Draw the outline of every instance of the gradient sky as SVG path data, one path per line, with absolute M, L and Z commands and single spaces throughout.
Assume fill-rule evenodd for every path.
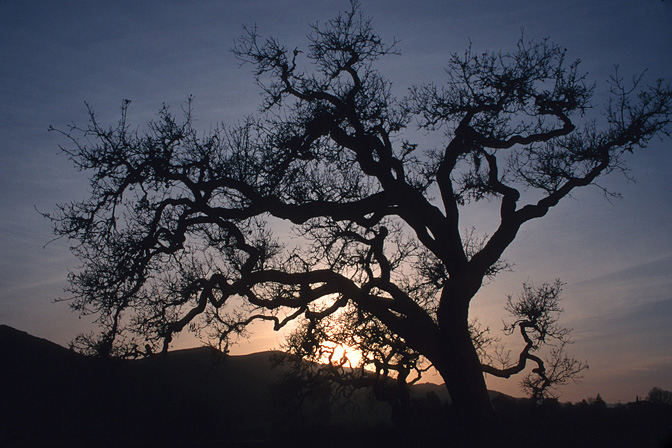
M 322 21 L 349 7 L 346 1 L 295 0 L 261 1 L 117 1 L 113 2 L 0 0 L 0 322 L 65 345 L 79 332 L 90 330 L 91 321 L 71 313 L 65 303 L 51 303 L 64 295 L 67 271 L 78 268 L 66 241 L 51 241 L 51 225 L 37 213 L 54 211 L 54 204 L 86 197 L 86 175 L 76 172 L 57 146 L 66 143 L 59 134 L 46 132 L 49 125 L 64 129 L 71 122 L 86 125 L 85 101 L 93 106 L 101 123 L 115 123 L 123 99 L 131 99 L 129 119 L 141 126 L 154 117 L 164 102 L 176 110 L 193 94 L 198 128 L 205 132 L 221 122 L 232 124 L 257 110 L 261 98 L 247 67 L 241 67 L 229 51 L 244 24 L 256 24 L 263 35 L 273 35 L 291 47 L 304 44 L 309 22 Z M 505 255 L 515 266 L 515 272 L 502 274 L 478 295 L 471 312 L 495 331 L 500 328 L 506 294 L 519 292 L 522 281 L 544 282 L 559 278 L 565 282 L 563 323 L 574 329 L 573 354 L 591 365 L 582 383 L 563 388 L 561 399 L 575 401 L 600 393 L 607 402 L 627 402 L 657 386 L 672 391 L 672 153 L 672 142 L 668 138 L 634 154 L 629 161 L 636 184 L 617 174 L 603 180 L 604 185 L 623 194 L 623 199 L 608 201 L 597 187 L 582 190 L 556 208 L 545 219 L 527 224 Z M 627 77 L 648 69 L 649 80 L 660 77 L 672 80 L 672 2 L 657 0 L 531 1 L 425 1 L 361 0 L 364 13 L 373 17 L 374 28 L 388 41 L 397 38 L 402 55 L 383 59 L 378 67 L 392 82 L 399 97 L 413 84 L 442 81 L 446 59 L 451 52 L 464 50 L 470 41 L 475 50 L 512 50 L 524 29 L 526 39 L 548 38 L 568 49 L 569 59 L 579 58 L 591 81 L 597 82 L 595 104 L 600 104 L 606 91 L 605 82 L 617 63 Z M 283 337 L 262 327 L 250 341 L 234 350 L 239 353 L 276 348 Z M 491 212 L 481 208 L 464 217 L 463 226 L 489 231 Z M 520 396 L 516 379 L 505 382 L 488 379 L 489 387 Z M 184 338 L 177 342 L 185 347 L 194 341 Z

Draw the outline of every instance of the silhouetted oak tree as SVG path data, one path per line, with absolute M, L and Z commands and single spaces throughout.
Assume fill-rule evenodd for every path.
M 209 331 L 223 342 L 255 320 L 267 320 L 279 329 L 300 316 L 316 322 L 342 310 L 358 310 L 373 317 L 415 353 L 422 354 L 442 375 L 458 414 L 473 421 L 492 412 L 483 373 L 506 376 L 521 370 L 530 357 L 522 353 L 518 362 L 499 369 L 483 365 L 474 346 L 469 321 L 469 305 L 485 280 L 505 267 L 501 257 L 526 222 L 542 217 L 575 189 L 594 184 L 601 175 L 624 170 L 624 154 L 646 146 L 652 137 L 669 132 L 672 91 L 662 80 L 646 87 L 640 77 L 628 85 L 617 75 L 611 81 L 612 96 L 598 122 L 583 116 L 591 107 L 592 87 L 587 85 L 577 62 L 567 63 L 563 49 L 547 41 L 529 43 L 521 40 L 512 53 L 452 54 L 447 63 L 447 83 L 442 87 L 429 84 L 415 87 L 400 101 L 392 96 L 389 82 L 374 68 L 377 59 L 396 52 L 394 45 L 385 45 L 353 3 L 352 10 L 311 29 L 306 50 L 291 49 L 248 28 L 233 51 L 253 67 L 255 79 L 264 93 L 263 113 L 236 126 L 200 135 L 193 127 L 190 105 L 179 119 L 165 109 L 142 133 L 126 121 L 127 100 L 118 125 L 107 128 L 91 112 L 89 126 L 65 131 L 72 144 L 64 150 L 78 168 L 91 172 L 90 198 L 62 205 L 52 217 L 57 235 L 69 238 L 84 267 L 70 275 L 73 309 L 97 315 L 104 332 L 87 340 L 101 354 L 141 354 L 167 348 L 174 335 L 186 328 Z M 460 231 L 460 212 L 483 199 L 500 207 L 494 234 L 477 240 Z M 543 312 L 511 302 L 518 326 L 532 345 L 537 344 Z M 428 132 L 441 132 L 447 142 L 440 148 L 424 148 L 405 130 L 418 125 Z M 273 233 L 291 227 L 292 238 Z

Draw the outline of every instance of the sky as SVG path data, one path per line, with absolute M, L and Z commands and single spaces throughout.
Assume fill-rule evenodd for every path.
M 230 51 L 244 24 L 257 26 L 261 34 L 274 36 L 291 47 L 304 45 L 310 23 L 323 22 L 350 6 L 346 1 L 298 0 L 258 1 L 117 1 L 113 2 L 0 0 L 0 322 L 65 346 L 79 332 L 92 330 L 91 319 L 77 317 L 60 298 L 66 298 L 66 273 L 77 269 L 79 261 L 69 253 L 67 240 L 52 241 L 51 224 L 38 213 L 54 211 L 56 204 L 87 197 L 87 174 L 77 172 L 57 147 L 68 143 L 48 126 L 65 129 L 70 123 L 87 124 L 85 101 L 93 107 L 101 123 L 115 124 L 123 99 L 130 99 L 129 119 L 140 127 L 155 118 L 163 103 L 178 111 L 193 94 L 197 128 L 205 132 L 221 123 L 233 124 L 258 110 L 261 98 L 247 66 L 241 66 Z M 494 331 L 501 329 L 506 295 L 519 293 L 523 281 L 544 282 L 559 278 L 565 282 L 562 323 L 573 329 L 572 354 L 591 365 L 582 382 L 561 388 L 561 400 L 577 401 L 600 393 L 607 402 L 628 402 L 645 395 L 654 385 L 672 391 L 672 180 L 672 140 L 656 140 L 627 160 L 636 183 L 616 174 L 604 179 L 603 185 L 622 194 L 622 199 L 606 199 L 599 188 L 586 188 L 560 204 L 546 218 L 526 224 L 504 256 L 516 266 L 483 288 L 473 303 L 472 314 Z M 377 68 L 393 82 L 394 93 L 401 98 L 413 84 L 443 81 L 447 57 L 471 44 L 475 50 L 511 50 L 521 35 L 536 40 L 547 37 L 568 50 L 569 59 L 580 59 L 590 81 L 595 81 L 595 116 L 606 95 L 605 82 L 618 64 L 620 73 L 629 77 L 647 70 L 646 79 L 672 78 L 672 1 L 651 0 L 537 1 L 361 0 L 363 12 L 372 17 L 375 30 L 389 43 L 396 38 L 401 55 L 381 60 Z M 241 353 L 277 348 L 283 337 L 264 326 L 232 352 Z M 480 208 L 463 217 L 463 226 L 488 231 L 494 212 Z M 521 396 L 516 379 L 504 381 L 487 378 L 490 388 Z M 176 346 L 189 346 L 195 341 L 182 337 Z

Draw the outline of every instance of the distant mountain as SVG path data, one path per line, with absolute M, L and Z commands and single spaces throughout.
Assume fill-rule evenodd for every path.
M 226 446 L 248 446 L 251 440 L 263 440 L 271 434 L 297 427 L 303 428 L 329 426 L 366 427 L 389 425 L 391 410 L 389 404 L 376 401 L 369 391 L 361 391 L 334 404 L 324 400 L 319 391 L 296 412 L 291 391 L 279 386 L 279 380 L 287 371 L 286 367 L 274 367 L 272 358 L 277 352 L 267 352 L 238 356 L 226 356 L 210 347 L 171 351 L 167 355 L 138 360 L 103 360 L 83 356 L 51 342 L 0 324 L 0 446 L 52 446 L 59 443 L 70 446 L 143 446 L 159 444 L 166 446 L 205 446 L 214 441 L 227 441 Z M 411 387 L 412 396 L 418 400 L 414 412 L 422 418 L 435 418 L 437 413 L 443 415 L 442 404 L 450 400 L 443 385 L 424 383 Z
M 239 356 L 224 356 L 214 349 L 207 347 L 169 352 L 167 356 L 134 361 L 92 359 L 75 353 L 58 345 L 4 325 L 0 325 L 0 403 L 0 446 L 31 446 L 56 440 L 90 442 L 96 447 L 101 441 L 115 440 L 111 445 L 134 443 L 151 435 L 152 441 L 175 442 L 179 438 L 220 439 L 228 430 L 232 439 L 245 437 L 245 433 L 268 428 L 272 421 L 271 388 L 281 371 L 271 367 L 270 352 Z
M 124 446 L 151 438 L 151 442 L 174 443 L 214 440 L 247 441 L 287 423 L 290 419 L 276 385 L 286 368 L 274 368 L 271 361 L 274 351 L 238 356 L 225 356 L 216 350 L 208 347 L 171 351 L 167 355 L 132 361 L 95 359 L 80 355 L 49 341 L 35 337 L 5 325 L 0 325 L 0 388 L 1 392 L 0 429 L 0 446 L 27 446 L 51 444 L 54 440 L 99 446 L 101 442 L 109 441 L 111 446 Z M 371 399 L 368 394 L 357 394 L 357 403 L 346 400 L 338 407 L 327 409 L 318 401 L 302 416 L 314 424 L 321 424 L 316 419 L 352 424 L 387 424 L 390 417 L 389 405 Z M 445 398 L 444 387 L 426 384 L 417 386 L 417 392 L 423 396 L 432 389 Z
M 0 325 L 0 447 L 193 447 L 311 447 L 434 446 L 444 444 L 454 419 L 445 413 L 451 411 L 444 404 L 447 394 L 443 385 L 419 384 L 412 387 L 411 420 L 403 430 L 390 426 L 390 406 L 376 401 L 365 390 L 332 404 L 319 395 L 324 391 L 316 388 L 311 401 L 298 412 L 291 406 L 293 389 L 278 384 L 286 369 L 273 367 L 271 352 L 229 357 L 207 347 L 170 352 L 166 355 L 133 361 L 95 359 L 80 355 L 58 345 L 4 325 Z M 562 405 L 556 402 L 536 409 L 528 401 L 490 392 L 499 417 L 502 446 L 530 446 L 531 441 L 541 441 L 545 447 L 587 446 L 672 446 L 672 407 L 643 402 L 624 405 L 612 409 L 591 404 Z

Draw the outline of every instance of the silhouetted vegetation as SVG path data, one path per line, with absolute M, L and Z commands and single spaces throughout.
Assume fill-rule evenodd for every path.
M 0 411 L 0 447 L 66 446 L 71 447 L 145 447 L 152 446 L 175 447 L 335 447 L 406 446 L 410 443 L 435 446 L 457 436 L 458 426 L 454 411 L 439 386 L 422 384 L 411 386 L 408 421 L 402 426 L 392 424 L 390 408 L 380 403 L 369 393 L 359 390 L 359 395 L 334 397 L 326 389 L 316 390 L 297 407 L 294 384 L 288 383 L 287 370 L 272 368 L 271 353 L 225 358 L 218 351 L 207 348 L 170 352 L 166 356 L 140 360 L 101 359 L 82 356 L 49 342 L 0 324 L 0 379 L 3 389 Z M 528 399 L 518 399 L 494 392 L 490 394 L 498 417 L 486 434 L 500 447 L 529 446 L 529 440 L 542 440 L 547 447 L 663 447 L 672 440 L 672 407 L 664 404 L 642 401 L 609 407 L 598 396 L 575 404 L 563 404 L 548 398 L 540 407 Z M 462 446 L 479 446 L 469 437 Z
M 672 406 L 672 392 L 670 391 L 664 390 L 658 387 L 653 387 L 649 392 L 646 398 L 646 400 L 652 403 L 660 404 L 670 406 Z
M 71 239 L 84 268 L 70 274 L 73 309 L 96 316 L 103 332 L 78 338 L 77 343 L 101 356 L 136 357 L 167 350 L 175 334 L 188 328 L 227 347 L 229 336 L 244 334 L 247 324 L 264 319 L 279 329 L 302 316 L 316 330 L 322 321 L 344 313 L 371 320 L 402 347 L 378 373 L 396 369 L 397 378 L 424 359 L 441 373 L 463 427 L 481 433 L 494 416 L 483 373 L 507 377 L 533 365 L 525 384 L 539 402 L 551 385 L 565 382 L 579 373 L 584 365 L 563 353 L 567 334 L 555 324 L 559 286 L 544 283 L 539 289 L 526 285 L 520 302 L 508 301 L 516 320 L 508 326 L 526 341 L 522 352 L 497 364 L 479 358 L 469 314 L 470 303 L 486 280 L 511 267 L 501 256 L 528 222 L 542 217 L 578 188 L 597 184 L 603 175 L 625 171 L 625 156 L 647 145 L 652 138 L 668 134 L 672 107 L 672 90 L 662 79 L 646 84 L 642 76 L 628 83 L 617 72 L 610 81 L 612 95 L 602 112 L 587 118 L 594 108 L 593 88 L 575 62 L 567 62 L 565 49 L 548 41 L 529 42 L 522 39 L 511 53 L 465 51 L 448 55 L 445 87 L 427 84 L 412 87 L 405 98 L 393 97 L 390 82 L 375 69 L 378 59 L 398 53 L 395 43 L 385 44 L 353 0 L 351 9 L 311 29 L 306 50 L 290 49 L 248 27 L 233 52 L 250 67 L 263 95 L 262 113 L 237 125 L 203 135 L 195 129 L 190 103 L 180 120 L 165 107 L 144 132 L 126 120 L 130 101 L 124 101 L 120 121 L 111 128 L 99 123 L 92 109 L 88 126 L 61 131 L 70 143 L 63 150 L 78 168 L 91 173 L 90 197 L 61 206 L 52 218 L 57 236 Z M 488 202 L 499 208 L 492 236 L 462 230 L 459 218 L 472 204 Z M 426 147 L 412 140 L 415 126 L 446 141 L 442 148 Z M 282 241 L 273 233 L 278 219 L 291 226 L 298 240 Z M 556 345 L 547 359 L 534 352 L 553 340 Z

